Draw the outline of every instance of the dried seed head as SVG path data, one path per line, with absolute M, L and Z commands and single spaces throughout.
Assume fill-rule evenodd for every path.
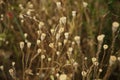
M 109 61 L 109 65 L 111 66 L 115 63 L 117 59 L 116 56 L 112 56 L 111 54 Z
M 20 44 L 20 49 L 23 50 L 24 46 L 25 43 L 21 41 Z
M 39 45 L 41 41 L 39 40 L 37 40 L 37 45 Z
M 45 55 L 41 55 L 41 58 L 42 60 L 45 59 Z
M 112 29 L 113 33 L 116 32 L 119 26 L 119 23 L 115 21 L 115 22 L 112 23 Z
M 38 26 L 40 30 L 44 25 L 44 22 L 41 21 L 41 23 L 40 21 Z
M 75 36 L 74 39 L 75 41 L 79 46 L 80 42 L 80 36 Z
M 43 33 L 41 35 L 41 41 L 43 41 L 45 39 L 46 35 L 47 34 Z
M 67 75 L 66 74 L 62 74 L 59 76 L 59 80 L 67 80 Z
M 100 34 L 102 35 L 98 35 L 97 38 L 98 42 L 103 42 L 103 40 L 105 36 L 104 34 Z
M 73 50 L 72 46 L 71 48 L 70 46 L 68 49 L 69 52 L 72 52 Z
M 93 57 L 92 60 L 92 61 L 94 64 L 97 60 L 97 58 Z
M 26 33 L 24 33 L 25 40 L 27 38 L 28 34 Z
M 60 52 L 58 51 L 56 53 L 58 57 L 60 54 Z
M 48 58 L 49 63 L 52 59 L 50 58 Z
M 62 44 L 61 42 L 58 42 L 58 45 L 59 47 L 63 45 Z
M 62 5 L 61 7 L 61 2 L 56 2 L 56 5 L 58 9 L 61 9 Z
M 83 77 L 86 77 L 87 76 L 87 72 L 86 71 L 82 71 L 81 73 Z
M 2 64 L 0 67 L 0 70 L 4 71 L 2 70 L 4 70 L 4 66 Z
M 15 62 L 12 62 L 12 66 L 15 66 Z
M 31 42 L 27 42 L 27 48 L 30 48 L 31 46 Z
M 103 47 L 104 50 L 108 49 L 108 45 L 106 44 L 104 44 Z
M 56 31 L 54 29 L 50 29 L 50 31 L 52 34 Z
M 69 41 L 66 39 L 64 39 L 64 45 Z
M 64 32 L 64 28 L 62 27 L 61 27 L 58 32 L 60 34 Z
M 54 48 L 54 43 L 50 43 L 49 46 L 50 48 Z
M 89 58 L 85 57 L 84 56 L 84 60 L 87 60 Z
M 100 68 L 99 71 L 100 72 L 104 71 Z
M 67 21 L 67 18 L 65 17 L 61 17 L 59 21 L 60 24 L 64 24 L 65 25 Z
M 116 58 L 119 60 L 117 61 L 120 61 L 120 57 Z
M 60 36 L 61 36 L 60 33 L 57 33 L 56 36 L 56 40 L 59 40 Z
M 88 3 L 87 2 L 83 2 L 83 6 L 85 9 L 88 5 Z
M 42 50 L 39 48 L 37 51 L 37 53 L 41 53 Z
M 76 11 L 72 11 L 72 16 L 75 17 L 76 17 Z
M 19 7 L 21 10 L 24 9 L 23 5 L 21 4 L 19 4 Z
M 69 35 L 69 33 L 67 32 L 64 33 L 65 39 L 68 39 Z
M 56 77 L 59 77 L 61 75 L 58 73 L 56 73 Z
M 100 65 L 99 64 L 99 62 L 95 61 L 93 64 L 96 66 Z

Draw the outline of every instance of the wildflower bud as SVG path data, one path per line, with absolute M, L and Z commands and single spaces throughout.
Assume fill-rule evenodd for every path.
M 44 22 L 39 22 L 39 25 L 38 26 L 40 30 L 44 25 Z
M 81 73 L 83 77 L 86 77 L 87 76 L 87 72 L 86 71 L 82 71 Z
M 108 49 L 108 45 L 104 44 L 106 45 L 103 45 L 103 49 L 105 50 Z
M 76 17 L 76 11 L 72 11 L 72 16 L 75 17 Z
M 15 66 L 15 62 L 12 62 L 12 66 Z
M 23 14 L 20 13 L 19 16 L 19 18 L 23 19 L 23 17 L 24 19 Z
M 15 79 L 15 73 L 13 69 L 9 69 L 9 72 L 12 78 Z
M 41 58 L 42 60 L 45 59 L 45 55 L 41 55 Z
M 20 49 L 23 50 L 24 46 L 24 42 L 20 42 Z
M 65 20 L 68 18 L 64 17 L 61 17 L 59 21 L 60 24 L 64 24 L 65 25 L 67 21 Z
M 43 41 L 45 39 L 46 35 L 47 34 L 43 33 L 41 35 L 41 40 Z
M 66 74 L 62 74 L 59 76 L 59 80 L 67 80 L 67 75 Z
M 116 32 L 119 26 L 119 23 L 117 22 L 113 22 L 112 25 L 112 29 L 113 33 Z
M 30 48 L 31 46 L 31 42 L 27 42 L 27 48 Z
M 76 63 L 75 61 L 73 64 L 74 67 L 77 67 L 78 65 L 77 61 Z
M 2 64 L 0 67 L 0 70 L 4 71 L 2 70 L 4 70 L 4 66 Z
M 110 56 L 109 63 L 110 67 L 111 66 L 115 63 L 117 59 L 116 56 Z
M 67 32 L 64 33 L 65 39 L 68 39 L 69 35 L 69 33 Z
M 75 41 L 79 46 L 80 42 L 80 36 L 75 36 L 74 39 Z
M 24 33 L 25 40 L 27 38 L 28 34 L 26 33 Z
M 49 63 L 52 59 L 50 58 L 48 58 Z
M 41 41 L 39 40 L 37 40 L 37 45 L 39 45 Z
M 56 2 L 56 5 L 59 10 L 61 7 L 61 2 Z
M 88 5 L 88 3 L 87 2 L 83 2 L 83 6 L 85 9 Z
M 37 51 L 37 53 L 41 53 L 39 52 L 43 51 L 39 48 Z
M 100 34 L 102 35 L 98 35 L 97 38 L 98 42 L 103 42 L 103 40 L 105 36 L 104 34 Z
M 102 72 L 104 70 L 100 69 L 99 68 L 99 72 Z

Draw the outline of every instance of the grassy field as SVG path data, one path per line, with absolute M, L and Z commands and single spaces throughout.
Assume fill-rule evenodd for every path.
M 0 80 L 120 80 L 120 27 L 120 0 L 0 0 Z

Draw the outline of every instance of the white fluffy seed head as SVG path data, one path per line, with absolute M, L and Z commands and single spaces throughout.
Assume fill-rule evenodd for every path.
M 116 58 L 119 60 L 117 61 L 120 61 L 120 57 Z
M 113 33 L 116 32 L 119 26 L 119 23 L 115 21 L 115 22 L 112 23 L 112 29 Z
M 49 63 L 52 59 L 50 58 L 48 58 Z
M 58 57 L 60 54 L 60 52 L 58 51 L 56 53 Z
M 50 29 L 50 31 L 52 34 L 56 31 L 54 29 Z
M 72 46 L 71 48 L 70 46 L 68 49 L 69 52 L 72 52 L 73 50 Z
M 99 35 L 97 37 L 98 42 L 103 42 L 105 35 L 103 34 Z
M 108 45 L 106 44 L 104 44 L 103 47 L 104 50 L 108 49 Z

